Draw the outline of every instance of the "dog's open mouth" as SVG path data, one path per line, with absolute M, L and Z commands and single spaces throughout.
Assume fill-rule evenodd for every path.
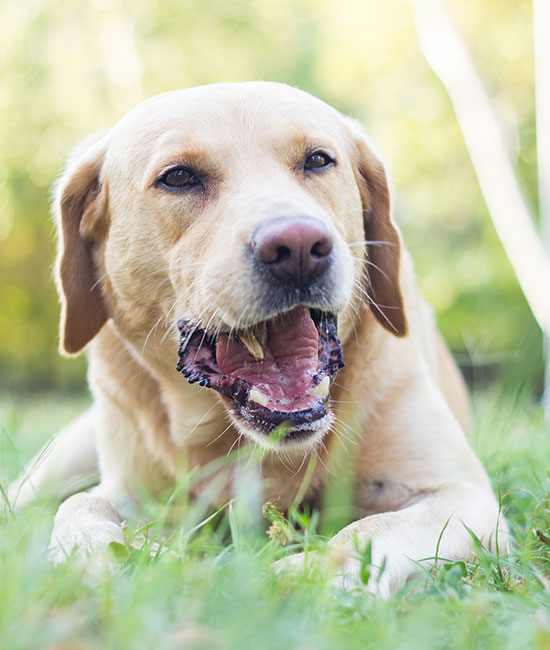
M 191 384 L 197 381 L 201 385 L 215 390 L 232 401 L 235 414 L 258 431 L 269 434 L 283 422 L 288 422 L 291 429 L 304 427 L 326 416 L 329 387 L 338 369 L 343 366 L 342 349 L 336 333 L 336 318 L 332 314 L 299 306 L 290 311 L 258 324 L 248 330 L 230 333 L 212 334 L 181 320 L 177 323 L 181 333 L 178 368 Z

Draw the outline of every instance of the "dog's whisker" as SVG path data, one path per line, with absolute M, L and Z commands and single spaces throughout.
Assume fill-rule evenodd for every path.
M 151 328 L 148 333 L 145 339 L 142 348 L 141 353 L 142 357 L 144 355 L 147 344 L 153 332 L 162 320 L 163 319 L 163 315 L 161 313 L 161 315 L 156 322 Z
M 185 351 L 186 348 L 197 329 L 203 329 L 199 327 L 202 314 L 206 311 L 207 307 L 204 307 L 202 311 L 196 320 L 196 322 L 190 329 L 186 337 L 184 342 L 181 347 L 181 352 Z M 196 354 L 195 357 L 196 359 Z
M 379 305 L 368 293 L 363 287 L 357 286 L 356 289 L 360 290 L 369 303 L 371 305 L 375 308 L 387 323 L 391 329 L 397 332 L 397 329 L 383 311 L 382 306 L 386 309 L 397 309 L 397 307 L 386 305 Z
M 345 453 L 349 453 L 349 451 L 346 443 L 352 444 L 355 448 L 357 446 L 357 442 L 346 435 L 343 429 L 341 422 L 335 424 L 335 426 L 333 430 L 336 437 L 344 449 Z
M 321 464 L 326 471 L 328 475 L 333 476 L 335 476 L 334 475 L 333 471 L 329 469 L 329 468 L 323 460 L 315 447 L 313 447 L 312 450 L 320 464 Z M 325 446 L 322 442 L 322 446 L 325 451 L 327 451 Z
M 195 324 L 189 331 L 185 339 L 182 343 L 180 347 L 180 351 L 183 352 L 185 351 L 189 343 L 195 332 L 199 328 L 198 324 Z
M 348 247 L 365 246 L 384 246 L 382 245 L 394 246 L 396 243 L 385 240 L 364 240 L 348 243 Z
M 334 434 L 341 446 L 344 450 L 345 454 L 348 454 L 349 452 L 348 448 L 345 442 L 340 435 L 339 431 L 335 428 L 334 430 Z
M 290 473 L 292 473 L 293 469 L 286 464 L 284 456 L 286 455 L 284 451 L 283 452 L 282 450 L 278 452 L 278 460 L 281 465 Z M 287 462 L 289 459 L 287 456 L 286 458 Z
M 219 402 L 216 400 L 206 411 L 201 417 L 190 431 L 186 433 L 182 440 L 188 439 L 196 430 L 208 416 L 213 409 L 219 405 Z
M 368 259 L 367 260 L 366 258 L 365 263 L 379 271 L 388 281 L 392 281 L 391 280 L 387 273 L 379 266 L 375 264 L 375 263 Z
M 342 384 L 338 383 L 337 381 L 333 380 L 333 385 L 338 387 L 347 392 L 350 392 L 350 389 Z
M 245 472 L 253 461 L 257 462 L 258 468 L 262 463 L 264 458 L 268 451 L 265 447 L 261 447 L 255 440 L 254 445 L 252 450 L 248 458 L 244 467 Z
M 212 440 L 208 443 L 207 442 L 206 447 L 208 447 L 215 443 L 218 440 L 232 427 L 232 423 L 230 421 L 228 425 L 218 436 L 217 436 Z
M 243 433 L 239 433 L 237 437 L 230 447 L 226 454 L 226 457 L 228 457 L 231 453 L 236 444 L 239 445 L 240 444 L 239 440 L 240 441 L 244 434 Z M 240 447 L 238 445 L 237 449 Z
M 170 327 L 168 321 L 173 311 L 174 312 L 175 311 L 177 306 L 181 299 L 180 296 L 173 301 L 172 305 L 165 315 L 163 323 L 163 326 L 170 331 Z
M 200 342 L 197 348 L 197 350 L 195 354 L 195 361 L 207 336 L 208 329 L 211 322 L 213 318 L 214 318 L 218 311 L 217 307 L 216 309 L 210 318 L 203 330 L 203 334 Z
M 350 424 L 339 417 L 335 415 L 335 422 L 343 426 L 357 438 L 360 438 L 361 436 Z
M 307 448 L 304 452 L 303 457 L 297 469 L 293 473 L 291 478 L 295 478 L 299 473 L 304 465 L 306 459 L 309 455 L 310 452 Z
M 90 292 L 97 288 L 101 283 L 108 275 L 108 273 L 105 273 L 97 279 L 92 285 L 89 290 Z
M 358 333 L 355 320 L 359 321 L 360 317 L 360 304 L 357 304 L 353 299 L 350 303 L 351 309 L 355 317 L 351 321 L 352 327 L 354 334 L 355 340 L 358 341 Z M 352 297 L 355 298 L 358 303 L 362 302 L 361 298 L 356 294 L 353 285 L 352 287 Z
M 328 449 L 323 439 L 320 439 L 318 443 L 318 447 L 322 448 L 323 452 L 328 455 L 329 453 Z

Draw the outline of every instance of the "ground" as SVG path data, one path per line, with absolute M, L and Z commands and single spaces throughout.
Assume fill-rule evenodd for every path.
M 469 439 L 487 468 L 518 543 L 508 558 L 480 551 L 470 563 L 440 563 L 386 602 L 379 601 L 360 588 L 350 594 L 332 589 L 327 575 L 277 576 L 272 569 L 273 561 L 303 543 L 308 547 L 323 547 L 323 539 L 316 534 L 316 513 L 290 515 L 290 525 L 280 519 L 272 507 L 272 540 L 251 512 L 251 503 L 237 500 L 212 517 L 203 504 L 186 502 L 184 485 L 173 498 L 179 501 L 177 529 L 163 527 L 168 511 L 151 505 L 148 529 L 140 530 L 137 521 L 128 526 L 128 545 L 114 549 L 123 563 L 122 571 L 90 585 L 83 581 L 81 571 L 71 562 L 57 570 L 48 565 L 46 551 L 55 506 L 42 503 L 14 516 L 5 505 L 0 506 L 0 647 L 11 650 L 35 649 L 80 650 L 170 649 L 174 648 L 316 650 L 469 648 L 550 648 L 550 437 L 539 409 L 526 399 L 492 390 L 474 396 L 475 427 Z M 34 399 L 0 399 L 0 477 L 1 487 L 58 428 L 86 406 L 85 398 L 49 397 Z M 365 580 L 368 576 L 368 549 L 361 549 Z

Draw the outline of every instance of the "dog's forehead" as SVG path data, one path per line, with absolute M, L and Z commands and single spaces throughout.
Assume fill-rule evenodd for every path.
M 323 123 L 335 120 L 337 111 L 321 100 L 308 93 L 284 84 L 269 82 L 244 82 L 234 83 L 214 84 L 169 92 L 155 96 L 143 102 L 130 111 L 117 125 L 117 131 L 132 130 L 137 127 L 162 128 L 164 124 L 183 122 L 188 122 L 196 126 L 206 126 L 207 121 L 236 125 L 244 120 L 250 125 L 254 121 L 265 119 L 287 119 L 291 117 L 297 120 L 309 118 Z
M 162 148 L 175 150 L 189 144 L 214 151 L 250 144 L 254 146 L 262 142 L 275 141 L 279 138 L 322 137 L 334 140 L 341 138 L 344 132 L 343 123 L 338 112 L 329 105 L 305 92 L 286 85 L 272 82 L 245 82 L 239 83 L 215 84 L 165 93 L 154 97 L 138 105 L 117 123 L 111 133 L 110 160 L 116 164 L 115 158 L 121 155 L 136 161 L 149 159 L 152 154 Z

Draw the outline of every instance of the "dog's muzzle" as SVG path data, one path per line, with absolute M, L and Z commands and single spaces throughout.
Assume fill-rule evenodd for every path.
M 203 330 L 184 320 L 178 323 L 181 336 L 177 369 L 190 381 L 215 390 L 224 397 L 230 413 L 247 425 L 247 429 L 267 436 L 284 430 L 283 441 L 288 442 L 328 427 L 329 415 L 328 407 L 329 389 L 336 373 L 343 365 L 341 346 L 337 336 L 336 318 L 331 311 L 333 289 L 332 285 L 333 239 L 327 226 L 319 219 L 309 216 L 272 218 L 260 224 L 253 233 L 249 243 L 248 252 L 252 272 L 258 279 L 256 286 L 259 293 L 260 313 L 266 314 L 266 319 L 242 330 L 216 334 Z

